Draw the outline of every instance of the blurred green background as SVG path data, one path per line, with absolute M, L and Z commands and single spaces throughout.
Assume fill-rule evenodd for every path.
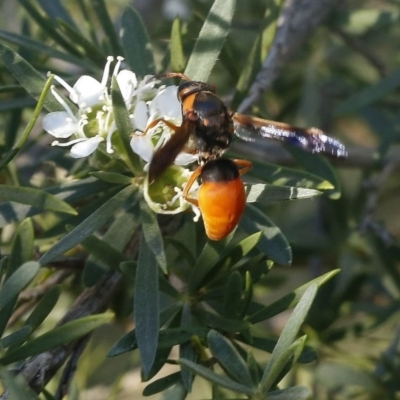
M 332 1 L 332 9 L 322 23 L 310 34 L 280 71 L 272 85 L 248 112 L 264 118 L 305 126 L 318 126 L 347 145 L 349 153 L 347 160 L 331 160 L 343 191 L 340 198 L 332 199 L 327 196 L 293 202 L 284 202 L 263 206 L 263 210 L 282 231 L 293 249 L 293 264 L 290 268 L 278 266 L 256 287 L 255 294 L 260 303 L 267 304 L 306 282 L 339 267 L 342 272 L 320 289 L 304 329 L 309 336 L 308 344 L 317 350 L 319 359 L 309 364 L 298 364 L 286 378 L 287 385 L 301 384 L 311 388 L 317 400 L 332 399 L 400 399 L 399 317 L 400 297 L 400 245 L 399 113 L 400 59 L 400 2 L 395 0 L 365 1 Z M 95 332 L 80 361 L 70 397 L 79 392 L 82 399 L 139 399 L 146 384 L 140 382 L 139 358 L 137 352 L 105 360 L 110 347 L 133 326 L 120 304 L 120 320 Z M 265 30 L 265 15 L 273 3 L 265 0 L 239 1 L 229 37 L 209 79 L 225 102 L 237 107 L 248 92 L 252 79 L 242 93 L 236 90 L 239 79 L 251 60 L 254 64 L 254 77 L 269 49 L 260 46 L 258 58 L 251 58 L 251 52 L 255 42 Z M 140 14 L 149 33 L 158 72 L 171 70 L 169 47 L 173 20 L 179 14 L 185 55 L 189 55 L 212 2 L 181 0 L 160 1 L 146 0 L 131 2 L 120 0 L 104 2 L 117 29 L 124 6 L 133 5 Z M 49 151 L 48 140 L 38 123 L 11 169 L 0 173 L 0 183 L 8 183 L 10 175 L 18 174 L 19 183 L 45 187 L 62 180 L 72 163 L 61 149 Z M 7 87 L 0 94 L 0 147 L 5 151 L 29 120 L 35 101 L 10 87 L 14 81 L 4 66 L 0 63 L 0 83 Z M 51 46 L 55 44 L 39 26 L 30 19 L 21 2 L 0 2 L 0 41 L 17 45 L 4 32 L 23 33 Z M 231 152 L 261 163 L 271 163 L 301 169 L 284 147 L 266 143 L 264 148 L 236 141 Z M 78 76 L 84 73 L 84 67 L 49 58 L 38 52 L 21 48 L 20 53 L 41 72 L 69 73 Z M 72 281 L 41 329 L 46 330 L 53 326 L 69 308 L 78 291 L 78 279 Z M 62 3 L 77 25 L 97 32 L 96 20 L 84 16 L 78 2 L 66 0 Z M 261 335 L 278 335 L 289 315 L 284 313 L 257 326 Z M 1 232 L 1 253 L 8 254 L 15 231 L 15 225 L 6 225 Z M 197 379 L 190 399 L 210 398 L 209 388 L 202 379 Z M 267 356 L 261 351 L 254 356 L 261 362 Z M 169 364 L 163 374 L 177 370 Z M 148 398 L 163 399 L 163 394 L 159 394 Z M 183 64 L 188 60 L 174 60 Z

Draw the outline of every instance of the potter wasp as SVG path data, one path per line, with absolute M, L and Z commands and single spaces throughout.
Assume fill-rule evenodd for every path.
M 176 126 L 162 119 L 154 121 L 152 126 L 163 120 L 175 133 L 167 143 L 155 152 L 149 167 L 149 181 L 152 182 L 164 172 L 167 167 L 173 163 L 178 154 L 182 151 L 199 155 L 199 166 L 192 174 L 183 192 L 185 200 L 199 207 L 202 214 L 207 235 L 212 240 L 222 240 L 237 226 L 244 210 L 246 199 L 244 186 L 240 176 L 252 168 L 251 162 L 244 160 L 231 160 L 220 157 L 229 148 L 234 134 L 243 140 L 253 141 L 255 136 L 283 141 L 313 153 L 321 153 L 340 158 L 348 156 L 343 144 L 316 128 L 303 129 L 284 123 L 267 120 L 230 111 L 217 95 L 214 87 L 206 83 L 192 80 L 182 73 L 168 73 L 151 77 L 148 81 L 177 77 L 183 80 L 178 89 L 178 98 L 181 104 L 183 117 L 181 126 Z M 202 182 L 198 192 L 198 199 L 189 198 L 190 189 L 199 176 Z

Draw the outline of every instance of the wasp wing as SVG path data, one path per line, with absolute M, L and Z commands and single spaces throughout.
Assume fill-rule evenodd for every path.
M 310 128 L 306 129 L 295 127 L 289 124 L 268 120 L 246 115 L 236 113 L 232 115 L 235 134 L 241 139 L 247 141 L 254 141 L 260 136 L 264 138 L 279 140 L 304 149 L 312 153 L 321 153 L 340 158 L 347 157 L 347 152 L 344 145 L 336 139 L 329 136 L 324 132 L 317 128 Z
M 175 133 L 171 137 L 169 141 L 162 147 L 157 150 L 154 154 L 149 167 L 149 182 L 151 183 L 163 173 L 174 161 L 177 156 L 182 150 L 187 142 L 190 136 L 192 127 L 190 121 L 184 119 L 181 126 L 176 128 Z

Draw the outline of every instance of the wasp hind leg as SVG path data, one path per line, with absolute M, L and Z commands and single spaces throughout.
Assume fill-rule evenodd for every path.
M 235 159 L 231 160 L 239 167 L 239 174 L 240 176 L 244 174 L 249 171 L 252 167 L 252 163 L 249 161 L 241 159 Z
M 180 127 L 175 125 L 168 121 L 162 118 L 158 118 L 150 123 L 146 128 L 144 131 L 142 131 L 138 129 L 134 132 L 139 132 L 139 134 L 135 133 L 134 135 L 131 136 L 137 135 L 135 136 L 145 136 L 148 132 L 150 130 L 154 128 L 157 124 L 161 122 L 163 123 L 176 133 L 180 128 Z
M 200 175 L 202 170 L 202 166 L 199 166 L 192 174 L 189 179 L 186 185 L 182 195 L 185 200 L 193 205 L 197 207 L 199 207 L 198 201 L 199 200 L 188 197 L 189 196 L 189 192 L 194 183 Z

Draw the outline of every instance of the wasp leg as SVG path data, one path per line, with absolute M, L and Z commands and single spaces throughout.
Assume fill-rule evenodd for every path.
M 242 167 L 239 170 L 239 174 L 242 175 L 249 171 L 252 167 L 252 163 L 249 161 L 241 159 L 233 159 L 233 160 L 238 167 Z
M 168 121 L 162 118 L 158 118 L 150 123 L 146 128 L 144 131 L 136 130 L 140 132 L 140 134 L 136 136 L 145 136 L 149 130 L 155 127 L 158 123 L 162 122 L 172 130 L 176 133 L 180 128 L 180 127 L 175 125 Z
M 202 166 L 199 166 L 192 174 L 189 179 L 186 185 L 182 195 L 185 200 L 190 203 L 198 207 L 198 201 L 197 199 L 189 198 L 188 195 L 190 190 L 194 183 L 200 175 L 202 170 Z
M 146 80 L 146 83 L 152 82 L 156 80 L 160 80 L 177 77 L 182 79 L 186 81 L 191 81 L 191 79 L 189 77 L 182 73 L 175 72 L 171 72 L 169 73 L 160 74 L 150 77 L 150 78 Z
M 177 156 L 184 148 L 190 136 L 191 132 L 191 122 L 185 119 L 180 127 L 176 127 L 175 132 L 167 142 L 155 152 L 151 161 L 149 169 L 149 182 L 151 183 L 167 169 L 174 161 Z

